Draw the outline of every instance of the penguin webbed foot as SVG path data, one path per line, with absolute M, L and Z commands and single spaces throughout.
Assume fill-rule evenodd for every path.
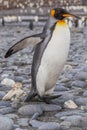
M 26 95 L 28 96 L 23 97 L 23 101 L 26 102 L 32 101 L 33 99 L 37 94 L 34 90 L 32 90 Z
M 40 99 L 48 104 L 52 103 L 52 100 L 60 97 L 62 95 L 52 95 L 48 96 L 50 95 L 46 95 L 42 97 L 39 97 Z

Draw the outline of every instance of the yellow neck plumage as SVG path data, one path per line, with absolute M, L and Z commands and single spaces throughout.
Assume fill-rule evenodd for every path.
M 56 25 L 58 26 L 62 26 L 65 27 L 63 26 L 67 27 L 67 22 L 64 20 L 58 20 Z

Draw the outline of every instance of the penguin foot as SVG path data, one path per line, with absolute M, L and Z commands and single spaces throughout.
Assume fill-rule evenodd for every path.
M 40 99 L 48 104 L 52 103 L 52 100 L 60 97 L 62 95 L 46 95 L 42 97 L 39 97 Z
M 38 94 L 33 90 L 31 90 L 26 97 L 24 97 L 23 101 L 26 102 L 30 101 Z

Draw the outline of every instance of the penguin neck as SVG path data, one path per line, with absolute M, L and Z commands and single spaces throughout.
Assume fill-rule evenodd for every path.
M 44 30 L 42 31 L 46 33 L 50 31 L 52 27 L 56 24 L 57 20 L 55 19 L 51 16 L 49 16 L 49 17 L 44 28 Z
M 65 20 L 58 20 L 56 24 L 56 26 L 68 27 L 68 26 Z

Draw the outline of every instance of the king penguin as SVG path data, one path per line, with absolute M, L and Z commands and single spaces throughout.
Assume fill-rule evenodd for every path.
M 30 45 L 35 45 L 35 50 L 33 58 L 31 73 L 32 81 L 32 86 L 30 91 L 27 96 L 26 95 L 25 101 L 29 101 L 37 95 L 42 99 L 50 98 L 51 97 L 55 87 L 54 87 L 60 75 L 65 63 L 66 62 L 69 50 L 70 42 L 70 31 L 68 26 L 65 20 L 66 17 L 75 17 L 79 18 L 78 16 L 71 14 L 64 9 L 60 8 L 55 8 L 50 11 L 50 14 L 47 21 L 42 33 L 26 37 L 18 42 L 9 49 L 6 54 L 5 57 L 6 58 L 24 48 Z

